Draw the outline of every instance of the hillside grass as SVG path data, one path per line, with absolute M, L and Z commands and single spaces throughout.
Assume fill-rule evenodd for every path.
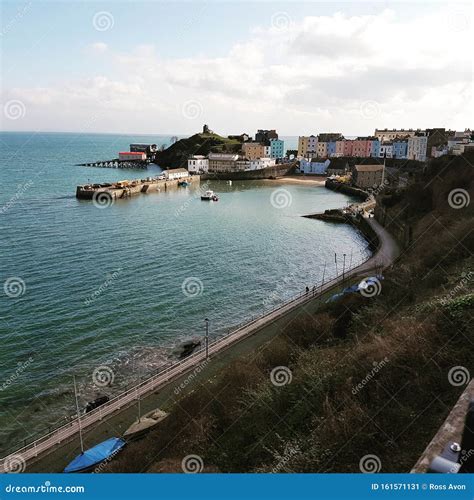
M 157 153 L 156 158 L 156 163 L 164 168 L 174 168 L 187 167 L 187 161 L 190 155 L 202 155 L 207 156 L 210 152 L 223 153 L 238 153 L 241 149 L 242 143 L 236 139 L 230 139 L 215 133 L 199 133 L 178 141 L 163 151 Z

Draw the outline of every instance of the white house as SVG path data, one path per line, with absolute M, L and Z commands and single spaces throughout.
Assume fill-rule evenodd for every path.
M 393 154 L 393 143 L 385 142 L 384 142 L 380 144 L 379 151 L 379 155 L 377 155 L 381 158 L 392 158 Z
M 200 155 L 192 155 L 188 160 L 188 172 L 195 174 L 203 173 L 207 173 L 209 168 L 209 161 L 207 157 Z
M 277 161 L 273 158 L 260 158 L 255 160 L 251 160 L 250 163 L 249 170 L 258 170 L 269 167 L 275 166 L 276 162 Z
M 182 178 L 190 176 L 189 175 L 189 171 L 183 168 L 179 168 L 177 169 L 169 169 L 164 172 L 165 178 L 167 180 L 174 180 Z
M 428 139 L 426 135 L 417 135 L 408 138 L 407 154 L 407 158 L 420 161 L 425 161 L 427 153 L 427 139 Z
M 331 162 L 329 159 L 319 161 L 316 159 L 301 159 L 299 166 L 299 171 L 305 174 L 313 174 L 324 175 Z

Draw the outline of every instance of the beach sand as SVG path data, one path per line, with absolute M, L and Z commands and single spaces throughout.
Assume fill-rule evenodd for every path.
M 316 186 L 325 186 L 326 177 L 306 176 L 283 176 L 275 179 L 267 179 L 267 182 L 282 184 L 304 184 Z

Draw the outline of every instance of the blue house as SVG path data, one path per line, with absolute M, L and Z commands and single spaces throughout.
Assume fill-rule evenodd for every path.
M 284 141 L 280 139 L 270 139 L 270 154 L 271 158 L 276 158 L 274 159 L 282 158 L 285 156 L 284 145 Z
M 336 142 L 334 141 L 330 141 L 332 142 L 327 142 L 327 156 L 330 157 L 334 157 L 336 153 Z
M 398 140 L 400 141 L 395 140 L 393 143 L 392 150 L 392 158 L 406 159 L 407 157 L 408 142 L 406 141 Z
M 373 157 L 378 158 L 380 153 L 380 142 L 377 138 L 377 140 L 372 140 L 371 143 L 371 149 L 370 156 Z

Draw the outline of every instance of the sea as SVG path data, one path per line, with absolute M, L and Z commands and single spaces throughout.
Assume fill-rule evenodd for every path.
M 209 318 L 211 339 L 226 333 L 235 326 L 277 306 L 320 280 L 325 266 L 326 279 L 335 274 L 335 254 L 356 260 L 370 256 L 365 239 L 353 228 L 300 217 L 308 213 L 345 206 L 352 198 L 315 185 L 283 184 L 270 181 L 210 182 L 205 186 L 219 194 L 219 202 L 202 202 L 198 185 L 121 200 L 105 206 L 75 198 L 76 185 L 142 178 L 162 172 L 158 165 L 142 171 L 86 167 L 76 164 L 114 158 L 132 143 L 170 144 L 171 136 L 140 136 L 107 134 L 25 133 L 1 132 L 0 141 L 0 456 L 64 423 L 75 411 L 73 376 L 76 380 L 81 407 L 101 393 L 112 397 L 177 358 L 179 346 L 191 339 L 203 339 L 205 318 Z M 106 387 L 96 382 L 109 377 Z

